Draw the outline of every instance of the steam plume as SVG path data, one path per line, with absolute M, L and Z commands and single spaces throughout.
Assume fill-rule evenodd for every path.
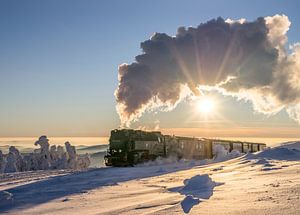
M 276 15 L 271 17 L 260 17 L 250 23 L 243 19 L 237 21 L 219 18 L 211 20 L 196 27 L 179 27 L 176 36 L 170 36 L 164 33 L 156 33 L 148 40 L 141 43 L 142 54 L 135 57 L 135 62 L 128 64 L 120 64 L 119 69 L 119 85 L 115 93 L 117 104 L 117 110 L 123 125 L 128 125 L 142 115 L 144 111 L 159 108 L 164 111 L 171 110 L 185 97 L 191 95 L 200 95 L 203 90 L 216 89 L 225 94 L 252 101 L 255 110 L 266 114 L 273 114 L 285 107 L 290 117 L 300 122 L 300 44 L 296 44 L 290 47 L 290 50 L 286 50 L 287 40 L 286 34 L 291 23 L 286 15 Z

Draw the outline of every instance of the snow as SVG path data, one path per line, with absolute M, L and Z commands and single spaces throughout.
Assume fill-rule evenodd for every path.
M 218 156 L 212 161 L 195 161 L 167 159 L 158 158 L 158 160 L 134 167 L 122 168 L 95 168 L 82 171 L 68 170 L 44 170 L 4 174 L 0 174 L 0 213 L 15 214 L 128 214 L 251 214 L 300 214 L 300 162 L 299 151 L 291 148 L 286 143 L 285 145 L 252 154 L 248 154 L 224 161 L 225 157 L 232 158 L 226 153 Z M 299 146 L 299 142 L 294 144 L 293 148 Z M 217 162 L 219 158 L 223 162 Z
M 288 142 L 281 144 L 280 148 L 281 147 L 282 148 L 293 149 L 300 150 L 300 142 L 294 141 L 290 142 Z
M 300 150 L 285 148 L 287 147 L 278 147 L 274 148 L 269 148 L 261 152 L 260 152 L 253 154 L 248 154 L 247 158 L 248 157 L 250 159 L 260 158 L 267 159 L 288 160 L 300 160 Z M 300 146 L 300 141 L 299 144 Z
M 233 150 L 230 152 L 223 147 L 225 146 L 219 145 L 215 145 L 213 148 L 213 152 L 215 155 L 214 162 L 219 162 L 234 158 L 238 157 L 242 155 L 243 154 L 236 150 Z

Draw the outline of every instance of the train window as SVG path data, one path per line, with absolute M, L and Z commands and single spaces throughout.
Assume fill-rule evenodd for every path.
M 258 148 L 258 144 L 252 144 L 252 148 L 253 152 L 255 152 L 259 150 Z
M 244 153 L 248 153 L 250 151 L 249 144 L 248 143 L 244 143 L 243 146 L 243 151 Z
M 182 142 L 181 144 L 181 148 L 183 149 L 184 148 L 184 144 Z
M 263 150 L 267 147 L 265 145 L 259 145 L 259 150 Z
M 215 145 L 219 145 L 223 146 L 225 150 L 230 151 L 230 144 L 227 142 L 221 142 L 215 141 L 217 142 L 213 142 L 214 147 Z
M 233 143 L 233 150 L 237 150 L 241 152 L 242 152 L 242 143 Z

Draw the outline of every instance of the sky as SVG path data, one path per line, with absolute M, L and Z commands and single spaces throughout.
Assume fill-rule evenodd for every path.
M 224 18 L 253 20 L 258 17 L 279 14 L 287 15 L 292 24 L 287 35 L 291 44 L 300 41 L 300 15 L 298 9 L 300 5 L 297 1 L 160 1 L 114 1 L 57 1 L 29 1 L 2 0 L 0 6 L 0 137 L 37 136 L 44 134 L 52 136 L 109 136 L 109 131 L 120 126 L 120 120 L 116 110 L 116 103 L 114 93 L 118 85 L 118 66 L 123 63 L 131 63 L 136 55 L 141 53 L 140 42 L 149 39 L 154 32 L 162 32 L 175 36 L 178 26 L 194 26 L 220 16 Z M 288 117 L 286 112 L 282 111 L 273 116 L 254 113 L 250 103 L 217 94 L 212 95 L 216 103 L 215 115 L 208 117 L 196 112 L 194 102 L 181 102 L 172 112 L 154 112 L 144 114 L 138 122 L 133 123 L 131 127 L 149 129 L 158 128 L 167 133 L 175 133 L 192 136 L 257 136 L 280 137 L 300 137 L 300 125 Z

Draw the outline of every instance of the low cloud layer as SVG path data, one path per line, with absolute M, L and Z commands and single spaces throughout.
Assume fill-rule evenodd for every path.
M 242 19 L 237 21 L 219 18 L 211 20 L 196 27 L 179 27 L 175 36 L 170 36 L 164 33 L 156 33 L 148 40 L 141 43 L 142 54 L 135 57 L 135 62 L 128 64 L 124 63 L 119 66 L 119 85 L 115 93 L 117 104 L 117 110 L 123 126 L 128 125 L 139 118 L 147 110 L 159 109 L 163 111 L 172 110 L 183 98 L 194 95 L 198 96 L 207 90 L 217 90 L 224 94 L 251 101 L 255 110 L 265 114 L 274 114 L 286 107 L 289 116 L 300 123 L 300 44 L 294 44 L 287 49 L 287 33 L 291 23 L 286 15 L 276 15 L 271 17 L 261 17 L 251 22 Z

